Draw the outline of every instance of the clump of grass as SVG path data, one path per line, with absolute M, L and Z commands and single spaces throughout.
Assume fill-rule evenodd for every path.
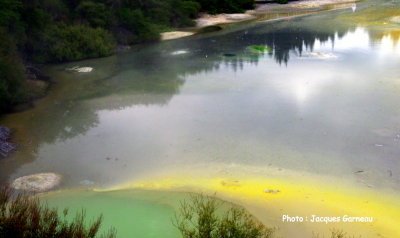
M 331 234 L 330 238 L 356 238 L 355 236 L 351 236 L 347 235 L 347 233 L 341 230 L 334 229 L 331 232 Z M 321 238 L 319 234 L 313 234 L 313 237 L 311 238 Z M 358 237 L 361 238 L 361 236 Z
M 253 46 L 249 46 L 248 49 L 252 51 L 254 53 L 271 53 L 272 51 L 272 49 L 270 47 L 262 45 L 251 45 Z
M 72 222 L 68 222 L 66 218 L 68 211 L 66 208 L 63 212 L 63 216 L 60 217 L 56 208 L 50 208 L 46 205 L 42 204 L 36 197 L 25 195 L 15 195 L 11 189 L 7 187 L 2 187 L 0 190 L 0 237 L 27 238 L 93 238 L 97 237 L 108 238 L 115 238 L 115 230 L 111 229 L 105 234 L 97 235 L 102 221 L 102 216 L 99 216 L 98 218 L 88 225 L 85 219 L 85 213 L 84 211 L 77 213 L 75 218 Z
M 177 214 L 176 215 L 173 223 L 179 230 L 183 238 L 271 238 L 274 232 L 274 229 L 266 227 L 257 220 L 242 208 L 232 207 L 221 215 L 221 203 L 217 201 L 214 197 L 199 195 L 193 195 L 189 201 L 183 201 Z

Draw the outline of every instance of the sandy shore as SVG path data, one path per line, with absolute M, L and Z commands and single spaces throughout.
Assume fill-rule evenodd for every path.
M 194 32 L 178 31 L 172 31 L 170 32 L 165 32 L 161 33 L 161 40 L 169 40 L 176 39 L 193 35 L 194 34 L 195 34 Z
M 256 19 L 256 16 L 254 11 L 247 11 L 246 13 L 240 14 L 218 14 L 214 15 L 206 14 L 201 14 L 199 18 L 196 21 L 198 27 L 202 27 L 221 24 L 232 23 L 246 21 Z
M 327 10 L 347 8 L 355 7 L 355 3 L 360 0 L 302 0 L 298 1 L 290 2 L 287 4 L 267 3 L 261 4 L 257 4 L 255 10 L 249 10 L 242 14 L 217 14 L 215 15 L 203 14 L 196 20 L 198 28 L 199 27 L 214 25 L 240 22 L 257 19 L 274 18 L 280 18 L 276 15 L 270 17 L 265 15 L 272 14 L 296 13 L 296 12 L 300 13 L 309 12 L 307 13 L 315 12 L 323 10 Z
M 227 13 L 211 15 L 204 13 L 196 20 L 196 26 L 197 30 L 208 26 L 244 22 L 254 20 L 267 20 L 278 19 L 282 17 L 286 14 L 290 14 L 291 16 L 307 14 L 328 10 L 348 8 L 356 9 L 356 2 L 361 0 L 301 0 L 297 1 L 291 2 L 287 4 L 267 3 L 257 4 L 255 10 L 249 10 L 244 13 L 226 14 Z M 161 40 L 170 40 L 185 37 L 195 34 L 197 32 L 187 31 L 172 31 L 170 32 L 165 32 L 161 34 Z

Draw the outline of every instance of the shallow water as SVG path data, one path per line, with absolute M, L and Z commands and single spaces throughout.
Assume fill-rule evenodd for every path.
M 188 186 L 212 190 L 219 189 L 206 179 L 201 186 L 192 180 L 175 179 L 178 173 L 196 174 L 195 178 L 228 178 L 233 180 L 257 177 L 256 184 L 262 184 L 270 177 L 291 178 L 291 181 L 311 180 L 328 181 L 338 187 L 348 187 L 356 194 L 372 193 L 389 195 L 392 206 L 400 205 L 400 106 L 400 57 L 399 24 L 389 20 L 399 14 L 399 1 L 375 1 L 358 3 L 356 12 L 348 9 L 277 21 L 250 23 L 229 27 L 223 31 L 179 40 L 139 46 L 130 51 L 111 57 L 46 67 L 46 71 L 56 82 L 47 97 L 35 103 L 35 107 L 26 111 L 5 116 L 0 120 L 1 124 L 15 129 L 15 140 L 20 146 L 19 151 L 11 157 L 0 161 L 0 181 L 4 183 L 24 175 L 40 172 L 55 172 L 64 175 L 63 188 L 85 187 L 88 180 L 95 188 L 110 188 L 140 183 L 140 187 L 172 187 L 176 185 L 181 190 Z M 74 65 L 95 67 L 92 73 L 74 73 L 63 70 Z M 252 45 L 266 45 L 274 50 L 271 54 L 254 53 L 247 47 Z M 369 234 L 386 233 L 385 228 L 373 228 Z M 244 195 L 236 201 L 250 206 Z M 377 212 L 367 208 L 361 216 Z M 396 215 L 388 215 L 385 221 L 394 221 Z M 396 231 L 389 231 L 385 237 L 393 237 Z M 374 198 L 378 206 L 385 199 Z M 274 220 L 279 226 L 279 211 Z M 145 186 L 143 182 L 154 183 Z
M 174 216 L 177 205 L 179 200 L 189 199 L 186 195 L 181 193 L 171 193 L 149 192 L 137 190 L 129 190 L 114 192 L 105 192 L 101 193 L 89 191 L 71 191 L 73 190 L 42 196 L 49 206 L 56 206 L 61 209 L 65 208 L 69 208 L 68 219 L 71 219 L 84 208 L 86 213 L 86 217 L 88 221 L 92 221 L 99 216 L 103 215 L 103 221 L 99 233 L 106 232 L 112 228 L 116 229 L 118 237 L 157 238 L 161 236 L 167 238 L 175 238 L 179 236 L 179 231 L 172 226 L 171 220 Z M 176 200 L 171 199 L 172 197 Z

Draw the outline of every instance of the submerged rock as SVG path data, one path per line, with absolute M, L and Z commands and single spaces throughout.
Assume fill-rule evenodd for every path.
M 189 53 L 189 51 L 185 50 L 176 50 L 178 51 L 174 51 L 170 54 L 173 55 L 180 55 Z
M 10 129 L 6 127 L 0 126 L 0 156 L 5 157 L 10 153 L 16 149 L 16 145 L 12 143 L 7 141 L 8 140 L 9 140 L 11 135 L 11 131 Z
M 29 63 L 28 62 L 25 66 L 25 68 L 27 76 L 28 79 L 36 81 L 49 81 L 50 79 L 51 78 L 43 74 L 39 68 Z
M 26 176 L 25 176 L 15 179 L 11 186 L 15 189 L 28 191 L 33 192 L 43 192 L 52 189 L 60 184 L 62 176 L 58 174 L 54 173 L 40 173 L 38 174 L 34 174 Z
M 0 141 L 5 141 L 9 139 L 10 137 L 11 131 L 10 129 L 6 127 L 0 126 Z
M 219 31 L 223 29 L 221 26 L 216 25 L 212 25 L 210 26 L 206 26 L 202 28 L 197 32 L 199 33 L 206 33 Z
M 75 66 L 71 68 L 67 68 L 66 70 L 71 71 L 73 71 L 81 73 L 87 73 L 92 71 L 94 69 L 91 67 L 83 67 Z
M 79 183 L 82 185 L 92 185 L 95 183 L 93 181 L 89 180 L 83 180 Z
M 127 51 L 131 49 L 131 46 L 127 45 L 117 45 L 115 49 L 116 52 L 120 52 Z
M 12 143 L 8 142 L 4 142 L 0 141 L 0 155 L 4 157 L 5 157 L 10 153 L 16 149 L 16 145 Z

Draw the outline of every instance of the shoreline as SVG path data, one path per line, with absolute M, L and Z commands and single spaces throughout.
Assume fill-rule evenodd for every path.
M 160 42 L 163 41 L 173 40 L 206 33 L 222 30 L 224 25 L 238 24 L 255 21 L 269 21 L 282 20 L 291 17 L 303 16 L 316 13 L 347 8 L 351 8 L 353 4 L 362 0 L 300 0 L 285 4 L 271 3 L 257 3 L 254 10 L 248 10 L 244 13 L 234 13 L 230 14 L 224 13 L 213 15 L 202 13 L 199 18 L 195 19 L 196 23 L 195 27 L 180 29 L 173 31 L 164 32 L 160 33 Z M 28 100 L 19 104 L 12 106 L 9 112 L 2 113 L 7 114 L 22 111 L 31 108 L 36 100 L 47 96 L 47 92 L 51 86 L 51 79 L 41 73 L 39 68 L 28 62 L 25 67 L 27 75 L 27 85 L 29 86 L 31 93 Z M 117 45 L 114 50 L 114 54 L 130 50 L 134 46 L 128 45 Z M 84 60 L 84 59 L 76 61 L 77 62 Z
M 243 13 L 234 13 L 230 14 L 226 13 L 217 14 L 213 15 L 205 13 L 200 14 L 199 18 L 195 19 L 196 26 L 191 28 L 185 28 L 189 30 L 178 30 L 166 32 L 161 33 L 161 41 L 178 39 L 210 31 L 202 31 L 206 28 L 216 26 L 220 27 L 224 25 L 244 23 L 254 21 L 264 21 L 281 20 L 290 17 L 302 16 L 322 12 L 342 9 L 351 8 L 355 11 L 356 7 L 356 3 L 363 0 L 300 0 L 298 1 L 290 2 L 286 4 L 270 3 L 257 3 L 254 10 L 248 10 Z
M 389 238 L 400 230 L 392 223 L 399 218 L 399 210 L 396 206 L 399 200 L 398 196 L 388 190 L 379 190 L 381 194 L 367 187 L 361 187 L 343 178 L 332 178 L 328 176 L 305 174 L 289 170 L 278 171 L 273 168 L 262 169 L 249 166 L 237 165 L 229 168 L 229 175 L 218 171 L 226 169 L 225 165 L 216 166 L 214 171 L 209 171 L 207 165 L 188 168 L 178 171 L 160 171 L 152 176 L 147 176 L 110 189 L 93 189 L 97 192 L 108 192 L 135 189 L 155 191 L 162 191 L 196 193 L 210 195 L 215 195 L 219 199 L 242 206 L 258 219 L 266 226 L 279 226 L 280 235 L 284 237 L 292 237 L 307 238 L 313 231 L 325 235 L 332 227 L 342 229 L 352 235 L 361 235 L 368 238 L 374 234 L 379 233 Z M 286 214 L 293 216 L 307 217 L 311 218 L 313 214 L 319 217 L 342 217 L 346 215 L 350 217 L 373 217 L 373 222 L 358 223 L 354 222 L 319 223 L 310 221 L 304 222 L 282 222 L 282 216 Z

